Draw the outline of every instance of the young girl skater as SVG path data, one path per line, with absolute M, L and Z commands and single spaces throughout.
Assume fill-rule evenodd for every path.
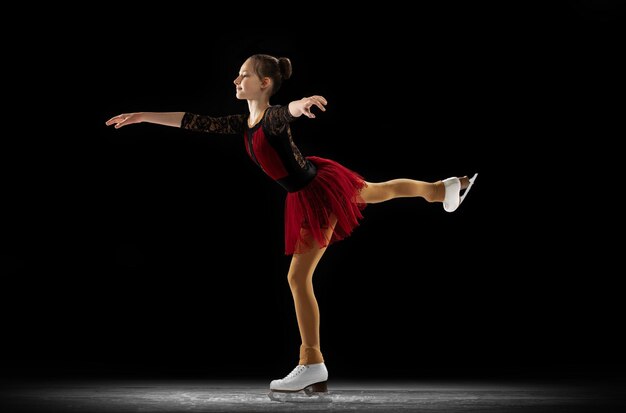
M 285 378 L 270 382 L 270 390 L 281 392 L 325 392 L 328 374 L 321 351 L 319 329 L 320 315 L 312 284 L 314 270 L 329 245 L 350 235 L 362 218 L 361 212 L 366 205 L 403 197 L 421 197 L 430 202 L 441 202 L 445 211 L 452 212 L 458 208 L 473 184 L 477 174 L 470 179 L 453 177 L 432 183 L 409 179 L 397 179 L 375 183 L 366 181 L 357 173 L 331 160 L 313 156 L 303 156 L 292 140 L 290 123 L 301 116 L 316 118 L 312 110 L 314 106 L 323 112 L 328 101 L 322 96 L 312 96 L 290 102 L 287 106 L 270 105 L 270 99 L 279 89 L 283 81 L 291 77 L 292 69 L 290 59 L 258 54 L 250 57 L 244 62 L 234 82 L 237 99 L 247 100 L 249 113 L 219 117 L 212 117 L 183 112 L 142 112 L 121 114 L 110 119 L 105 123 L 117 128 L 137 123 L 145 122 L 211 133 L 242 134 L 248 155 L 266 174 L 287 190 L 285 206 L 285 254 L 292 257 L 287 277 L 292 292 L 301 339 L 299 364 Z

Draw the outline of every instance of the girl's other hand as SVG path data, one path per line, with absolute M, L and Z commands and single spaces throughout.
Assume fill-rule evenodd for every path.
M 107 126 L 115 125 L 114 128 L 118 129 L 123 126 L 142 122 L 141 113 L 130 113 L 128 114 L 121 114 L 113 117 L 106 122 Z

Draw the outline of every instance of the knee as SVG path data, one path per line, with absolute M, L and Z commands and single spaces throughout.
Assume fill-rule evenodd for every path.
M 305 275 L 297 273 L 298 272 L 289 272 L 287 277 L 289 285 L 292 291 L 297 292 L 297 291 L 305 288 L 306 286 L 307 278 Z
M 395 195 L 397 191 L 396 190 L 396 183 L 392 181 L 386 181 L 378 184 L 379 188 L 380 191 L 383 196 L 388 197 Z
M 382 202 L 388 199 L 390 193 L 393 189 L 391 185 L 387 182 L 380 182 L 376 183 L 367 183 L 367 187 L 366 187 L 361 191 L 361 195 L 367 203 L 375 203 Z

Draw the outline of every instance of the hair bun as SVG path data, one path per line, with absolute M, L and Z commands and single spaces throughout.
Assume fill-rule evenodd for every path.
M 279 57 L 278 60 L 279 67 L 282 78 L 286 80 L 290 78 L 292 73 L 292 67 L 290 59 L 285 57 Z

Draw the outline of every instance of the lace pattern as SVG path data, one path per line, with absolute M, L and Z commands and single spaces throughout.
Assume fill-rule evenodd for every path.
M 306 160 L 298 149 L 293 140 L 289 123 L 294 121 L 296 118 L 291 115 L 288 109 L 288 105 L 286 106 L 269 107 L 267 111 L 264 122 L 264 126 L 272 135 L 278 135 L 286 133 L 288 139 L 292 150 L 293 155 L 301 168 L 306 168 Z
M 181 128 L 200 132 L 226 134 L 243 134 L 247 127 L 247 121 L 248 115 L 243 114 L 214 117 L 204 115 L 200 115 L 187 112 L 183 117 L 181 124 Z M 300 167 L 304 169 L 308 166 L 305 158 L 301 153 L 293 140 L 289 123 L 297 119 L 291 115 L 287 106 L 273 106 L 267 109 L 263 122 L 263 126 L 270 134 L 278 136 L 285 136 L 289 141 L 292 153 Z
M 214 117 L 189 113 L 185 113 L 181 122 L 181 128 L 201 132 L 227 134 L 240 134 L 244 133 L 247 115 L 231 115 L 220 117 Z

